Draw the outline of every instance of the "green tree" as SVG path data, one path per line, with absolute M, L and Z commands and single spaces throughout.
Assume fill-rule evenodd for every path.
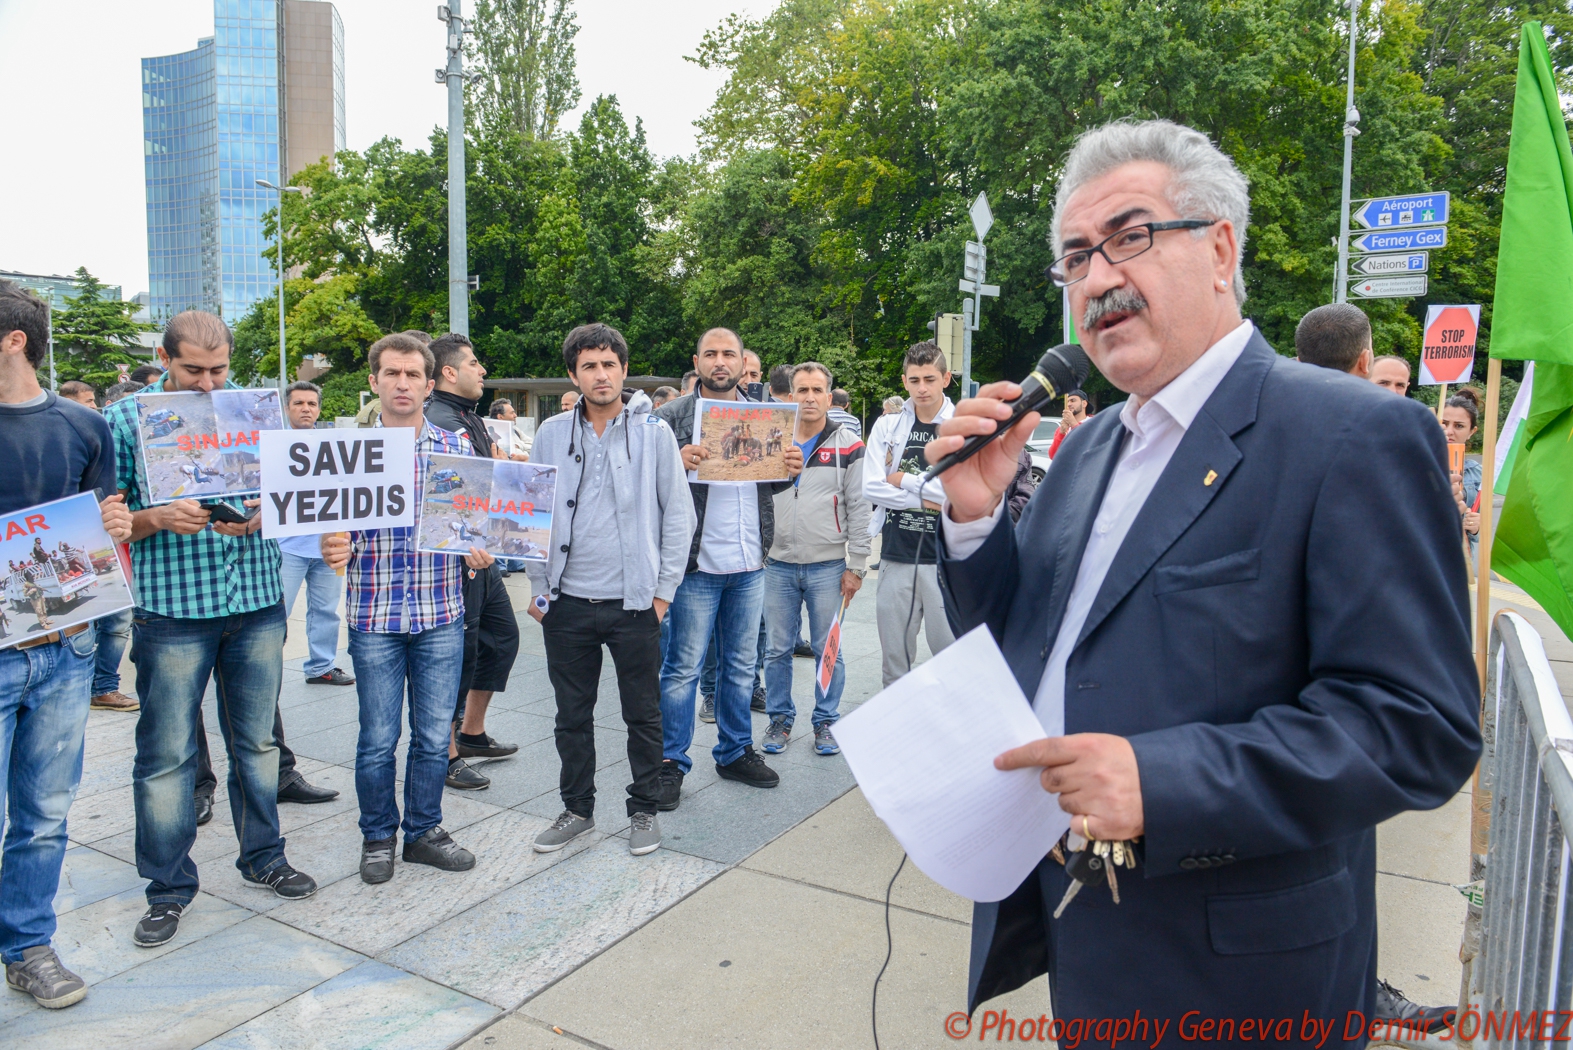
M 146 356 L 135 353 L 140 347 L 140 333 L 156 330 L 155 326 L 139 323 L 133 319 L 138 303 L 104 298 L 105 286 L 83 266 L 75 271 L 76 295 L 67 297 L 64 308 L 53 312 L 53 333 L 57 351 L 56 370 L 60 380 L 81 380 L 101 388 L 117 383 L 121 368 L 132 369 L 146 362 Z
M 526 138 L 553 138 L 561 117 L 576 106 L 580 99 L 574 40 L 579 29 L 571 0 L 479 0 L 468 28 L 467 47 L 475 77 L 466 88 L 467 111 L 475 116 L 475 124 L 490 133 L 509 130 Z

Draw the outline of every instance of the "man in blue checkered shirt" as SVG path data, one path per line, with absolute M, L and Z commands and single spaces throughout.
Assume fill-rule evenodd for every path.
M 281 597 L 278 544 L 260 536 L 261 515 L 236 523 L 213 520 L 209 507 L 190 498 L 152 505 L 139 440 L 136 398 L 126 398 L 108 407 L 105 414 L 114 441 L 119 488 L 133 514 L 131 553 L 138 607 L 134 610 L 132 650 L 141 707 L 133 772 L 137 829 L 135 850 L 138 872 L 147 879 L 148 909 L 133 932 L 136 945 L 151 947 L 169 942 L 198 889 L 198 874 L 189 852 L 196 839 L 197 816 L 193 804 L 201 704 L 210 676 L 216 687 L 219 721 L 229 758 L 228 797 L 241 851 L 236 863 L 244 881 L 290 900 L 314 894 L 316 882 L 287 863 L 277 815 L 278 750 L 273 731 L 280 686 L 286 618 Z M 151 390 L 208 392 L 226 386 L 233 338 L 221 318 L 199 311 L 184 311 L 169 321 L 158 353 L 168 372 Z M 222 501 L 244 514 L 259 501 L 229 499 Z
M 463 663 L 464 635 L 463 575 L 490 567 L 494 557 L 475 546 L 466 557 L 416 552 L 426 457 L 433 453 L 472 455 L 470 442 L 425 420 L 424 405 L 434 386 L 434 356 L 424 342 L 403 333 L 382 337 L 368 350 L 369 384 L 381 401 L 381 427 L 410 427 L 416 431 L 415 526 L 324 535 L 320 546 L 327 565 L 346 568 L 346 613 L 359 702 L 356 784 L 363 844 L 359 874 L 368 885 L 386 882 L 393 876 L 395 836 L 401 825 L 395 785 L 396 757 L 405 698 L 409 697 L 411 736 L 405 765 L 402 860 L 448 871 L 467 871 L 475 865 L 473 853 L 458 846 L 441 826 L 442 794 L 447 773 L 450 726 Z

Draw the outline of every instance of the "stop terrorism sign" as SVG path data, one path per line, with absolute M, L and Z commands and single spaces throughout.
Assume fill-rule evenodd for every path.
M 1479 305 L 1428 305 L 1422 349 L 1419 385 L 1455 384 L 1467 381 L 1471 373 L 1478 329 Z

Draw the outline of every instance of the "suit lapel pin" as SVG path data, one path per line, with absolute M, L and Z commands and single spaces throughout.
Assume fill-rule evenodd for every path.
M 1216 471 L 1210 469 L 1205 476 L 1203 481 L 1204 487 L 1210 487 L 1218 476 Z

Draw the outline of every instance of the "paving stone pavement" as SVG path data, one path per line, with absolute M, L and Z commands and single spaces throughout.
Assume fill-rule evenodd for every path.
M 495 698 L 488 721 L 493 735 L 521 744 L 519 756 L 480 764 L 494 786 L 478 793 L 444 792 L 444 825 L 479 857 L 476 870 L 455 876 L 399 863 L 393 882 L 368 888 L 357 877 L 359 838 L 353 792 L 356 691 L 304 685 L 298 608 L 281 699 L 287 738 L 311 780 L 343 792 L 332 804 L 280 807 L 289 858 L 322 884 L 312 900 L 289 903 L 244 886 L 238 878 L 221 740 L 210 738 L 221 786 L 214 821 L 200 830 L 194 852 L 204 887 L 173 942 L 151 951 L 130 944 L 146 884 L 134 871 L 131 788 L 135 717 L 96 711 L 90 717 L 83 784 L 69 822 L 72 840 L 59 893 L 57 950 L 92 986 L 86 1001 L 66 1011 L 43 1011 L 17 994 L 0 998 L 0 1047 L 250 1048 L 537 1050 L 546 1047 L 868 1047 L 870 985 L 885 955 L 884 893 L 901 851 L 863 801 L 842 759 L 815 756 L 806 733 L 769 762 L 783 774 L 780 788 L 766 792 L 717 779 L 705 752 L 715 742 L 715 727 L 699 723 L 682 808 L 663 817 L 664 847 L 645 857 L 629 856 L 621 801 L 628 771 L 609 660 L 597 722 L 598 827 L 557 855 L 534 855 L 528 841 L 559 812 L 551 694 L 537 628 L 521 623 L 523 647 L 508 690 Z M 1378 829 L 1381 972 L 1419 1002 L 1446 1002 L 1456 988 L 1463 901 L 1450 886 L 1467 872 L 1468 791 L 1435 813 L 1402 815 Z M 880 994 L 880 1030 L 885 1046 L 949 1046 L 941 1022 L 964 1000 L 969 906 L 908 865 L 894 884 L 890 914 L 894 951 Z M 880 690 L 872 579 L 847 616 L 845 712 Z M 986 1005 L 1023 1018 L 1049 1009 L 1042 980 Z M 794 692 L 802 714 L 812 707 L 810 662 L 798 660 Z M 1560 678 L 1573 659 L 1567 639 L 1546 635 Z M 509 584 L 521 609 L 523 579 Z
M 18 994 L 0 998 L 0 1044 L 42 1050 L 106 1046 L 177 1050 L 196 1047 L 440 1048 L 456 1045 L 562 978 L 853 788 L 844 759 L 813 755 L 811 734 L 795 734 L 786 752 L 769 760 L 783 774 L 779 788 L 763 791 L 717 778 L 707 752 L 717 739 L 714 726 L 699 722 L 681 809 L 662 816 L 664 847 L 642 858 L 629 855 L 623 797 L 629 774 L 613 669 L 607 659 L 597 720 L 597 828 L 560 853 L 536 854 L 529 843 L 561 810 L 552 720 L 555 708 L 538 627 L 521 616 L 522 649 L 507 690 L 493 698 L 487 730 L 522 747 L 517 757 L 475 763 L 493 782 L 487 791 L 444 793 L 444 826 L 479 859 L 470 873 L 447 874 L 397 861 L 393 881 L 373 888 L 358 880 L 359 836 L 353 777 L 358 705 L 355 690 L 304 684 L 301 608 L 296 607 L 281 699 L 286 738 L 311 782 L 340 789 L 340 798 L 321 805 L 279 807 L 289 860 L 320 883 L 314 898 L 291 903 L 244 885 L 238 873 L 222 740 L 208 733 L 219 786 L 213 822 L 200 829 L 193 853 L 203 887 L 172 942 L 153 950 L 134 947 L 130 934 L 146 903 L 134 863 L 135 820 L 130 789 L 136 716 L 91 712 L 82 784 L 69 821 L 71 842 L 55 907 L 61 924 L 54 943 L 64 960 L 91 983 L 88 999 L 67 1011 L 43 1011 Z M 847 686 L 843 711 L 880 691 L 879 649 L 872 590 L 851 606 L 846 625 Z M 803 717 L 812 709 L 812 664 L 795 660 L 794 692 Z M 509 580 L 517 609 L 529 600 L 524 577 Z M 755 713 L 755 739 L 763 735 L 765 717 Z M 211 691 L 206 726 L 217 726 Z M 341 644 L 339 663 L 354 670 Z

